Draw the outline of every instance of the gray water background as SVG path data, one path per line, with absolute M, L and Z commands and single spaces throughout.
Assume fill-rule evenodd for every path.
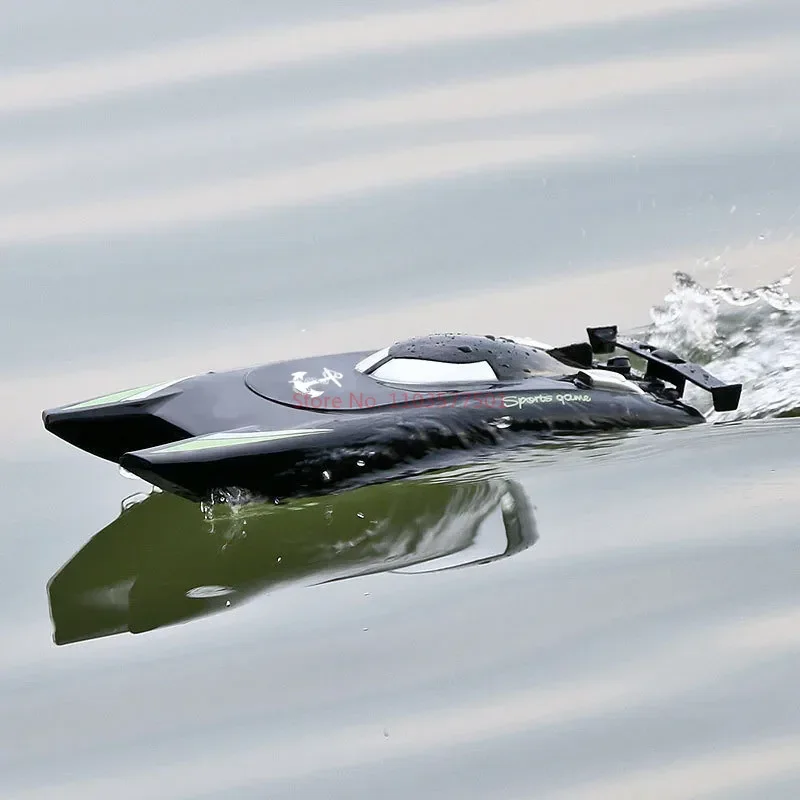
M 114 516 L 132 485 L 112 469 L 44 434 L 41 408 L 180 374 L 353 346 L 382 346 L 394 337 L 450 327 L 507 331 L 560 342 L 594 323 L 643 324 L 679 268 L 713 283 L 723 267 L 739 286 L 771 281 L 797 261 L 800 6 L 788 0 L 442 4 L 409 4 L 141 3 L 118 6 L 78 2 L 5 2 L 0 23 L 0 334 L 2 557 L 0 569 L 0 796 L 12 798 L 500 797 L 509 798 L 795 798 L 800 792 L 798 525 L 800 518 L 800 426 L 792 419 L 632 437 L 609 449 L 510 461 L 507 466 L 535 503 L 541 541 L 508 561 L 440 575 L 376 575 L 313 588 L 298 585 L 260 596 L 243 607 L 181 626 L 55 647 L 47 602 L 46 581 Z

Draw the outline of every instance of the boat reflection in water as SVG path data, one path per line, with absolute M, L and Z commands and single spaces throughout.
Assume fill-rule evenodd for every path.
M 537 539 L 535 520 L 528 500 L 520 484 L 500 478 L 428 478 L 365 487 L 323 498 L 291 501 L 281 505 L 220 503 L 205 508 L 168 494 L 137 495 L 125 502 L 120 517 L 96 534 L 49 582 L 48 591 L 56 644 L 64 644 L 125 632 L 137 633 L 189 620 L 232 607 L 261 593 L 289 583 L 316 584 L 384 571 L 433 571 L 483 563 L 507 557 L 530 547 Z

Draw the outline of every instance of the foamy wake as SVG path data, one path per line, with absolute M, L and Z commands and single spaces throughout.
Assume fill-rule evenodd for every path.
M 714 413 L 709 395 L 692 387 L 687 390 L 686 399 L 705 413 L 713 421 L 768 417 L 800 413 L 800 302 L 789 295 L 791 272 L 773 283 L 751 289 L 743 289 L 721 284 L 709 289 L 702 286 L 686 273 L 677 272 L 672 287 L 661 304 L 650 309 L 652 324 L 637 334 L 651 344 L 673 350 L 683 357 L 703 363 L 711 373 L 723 380 L 743 383 L 743 395 L 737 412 Z

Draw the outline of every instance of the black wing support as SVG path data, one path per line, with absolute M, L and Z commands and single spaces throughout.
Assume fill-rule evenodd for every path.
M 736 410 L 740 400 L 743 384 L 726 384 L 714 377 L 699 365 L 684 360 L 669 350 L 656 348 L 630 339 L 619 340 L 617 326 L 607 326 L 587 329 L 590 345 L 594 354 L 611 354 L 617 347 L 645 360 L 647 364 L 646 378 L 666 380 L 675 385 L 679 395 L 683 394 L 687 381 L 711 393 L 715 410 L 719 412 Z

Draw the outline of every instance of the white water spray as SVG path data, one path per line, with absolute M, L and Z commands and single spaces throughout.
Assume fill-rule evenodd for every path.
M 706 413 L 711 421 L 770 417 L 800 412 L 800 301 L 789 296 L 791 273 L 772 283 L 751 289 L 742 289 L 722 284 L 710 289 L 703 287 L 687 274 L 677 272 L 672 287 L 661 304 L 650 309 L 652 324 L 639 334 L 648 343 L 673 350 L 685 358 L 698 361 L 722 381 L 743 383 L 742 399 L 738 411 L 721 413 L 713 412 L 710 396 L 694 387 L 687 387 L 686 400 Z

